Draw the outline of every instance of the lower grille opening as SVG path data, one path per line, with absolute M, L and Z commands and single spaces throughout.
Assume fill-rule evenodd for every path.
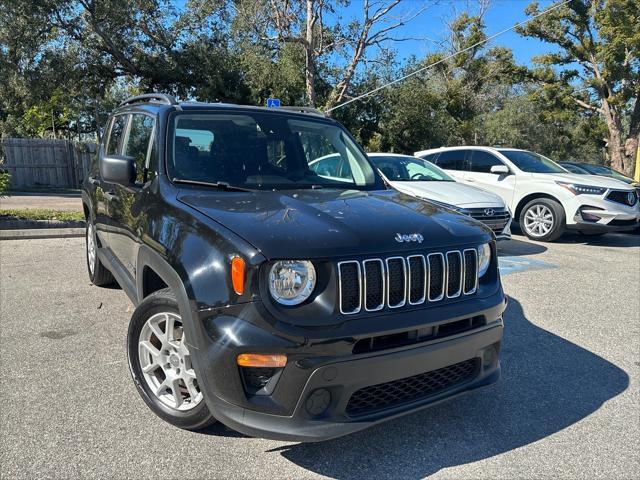
M 477 376 L 479 369 L 479 359 L 475 358 L 435 370 L 397 380 L 366 387 L 355 392 L 351 397 L 346 408 L 347 415 L 355 417 L 373 413 L 412 402 L 432 396 L 469 381 Z
M 636 220 L 611 220 L 608 225 L 613 226 L 622 226 L 620 227 L 628 226 L 632 226 L 638 223 L 637 222 Z
M 486 324 L 484 316 L 476 316 L 470 318 L 441 324 L 434 326 L 411 330 L 394 334 L 365 338 L 357 341 L 353 348 L 353 353 L 356 354 L 366 353 L 390 349 L 419 343 L 435 339 L 442 338 L 460 333 L 478 328 Z

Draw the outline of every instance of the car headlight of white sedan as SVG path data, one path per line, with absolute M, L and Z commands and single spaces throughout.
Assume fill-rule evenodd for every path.
M 595 195 L 601 195 L 606 192 L 607 188 L 588 185 L 583 185 L 565 182 L 556 181 L 557 184 L 568 190 L 576 195 L 584 194 Z

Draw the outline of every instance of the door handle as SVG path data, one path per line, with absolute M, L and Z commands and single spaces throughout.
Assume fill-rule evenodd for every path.
M 117 200 L 118 197 L 112 192 L 104 192 L 104 195 L 108 202 L 109 201 Z
M 99 183 L 99 180 L 93 177 L 89 176 L 87 179 L 90 184 L 95 185 Z
M 475 182 L 475 179 L 473 178 L 467 178 L 467 181 L 471 182 Z

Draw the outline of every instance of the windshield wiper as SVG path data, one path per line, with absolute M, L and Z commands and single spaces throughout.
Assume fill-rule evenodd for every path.
M 175 183 L 203 186 L 217 188 L 221 190 L 232 191 L 253 192 L 253 190 L 247 188 L 236 186 L 230 185 L 229 183 L 220 181 L 216 182 L 208 182 L 192 180 L 184 179 L 174 178 L 171 180 Z

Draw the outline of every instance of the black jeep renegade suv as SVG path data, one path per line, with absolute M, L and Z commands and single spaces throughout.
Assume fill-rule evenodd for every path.
M 200 429 L 217 420 L 245 434 L 280 439 L 315 441 L 347 434 L 498 380 L 500 371 L 499 357 L 505 302 L 498 271 L 494 235 L 473 219 L 389 189 L 349 133 L 335 121 L 311 112 L 217 104 L 179 103 L 167 95 L 149 94 L 127 100 L 110 117 L 98 156 L 86 180 L 82 197 L 87 223 L 87 261 L 90 278 L 98 286 L 117 281 L 136 306 L 128 331 L 128 360 L 133 379 L 144 401 L 160 418 L 185 429 Z M 316 162 L 329 155 L 333 162 Z

